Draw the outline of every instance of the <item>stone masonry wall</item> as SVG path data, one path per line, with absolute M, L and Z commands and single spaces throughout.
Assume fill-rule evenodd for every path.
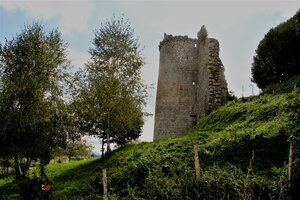
M 227 92 L 227 84 L 224 75 L 224 68 L 219 57 L 219 45 L 217 40 L 213 39 L 207 39 L 201 42 L 197 39 L 192 39 L 185 36 L 179 36 L 165 35 L 164 39 L 159 46 L 160 53 L 159 72 L 157 91 L 155 117 L 154 140 L 176 136 L 180 135 L 193 126 L 197 121 L 222 104 L 226 100 Z
M 208 113 L 225 103 L 226 101 L 228 91 L 227 87 L 227 83 L 225 79 L 224 70 L 225 72 L 224 67 L 219 57 L 219 44 L 217 40 L 215 39 L 208 39 L 207 41 L 208 49 L 208 53 L 207 66 L 209 74 L 208 75 L 209 79 L 208 86 L 209 95 L 208 100 Z

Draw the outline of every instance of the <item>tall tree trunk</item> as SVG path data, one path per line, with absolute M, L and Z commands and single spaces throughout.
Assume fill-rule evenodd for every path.
M 107 132 L 107 153 L 111 152 L 110 141 L 110 135 L 108 130 Z
M 107 138 L 107 153 L 111 152 L 110 141 L 110 121 L 108 118 L 107 125 L 107 129 L 106 133 L 107 135 L 106 134 Z
M 46 179 L 44 180 L 48 180 L 48 178 L 46 174 L 44 168 L 45 170 L 44 166 L 46 165 L 42 162 L 40 164 L 40 177 L 42 180 Z
M 27 171 L 28 171 L 31 163 L 31 158 L 26 158 L 26 162 L 24 164 L 22 168 L 23 178 L 24 179 L 25 179 Z M 20 160 L 20 166 L 21 164 L 22 160 L 21 162 Z
M 14 160 L 14 164 L 15 172 L 16 180 L 21 180 L 22 178 L 22 173 L 19 161 L 19 156 L 17 155 L 15 155 Z
M 104 138 L 102 138 L 102 141 L 101 154 L 102 159 L 104 156 Z
M 15 167 L 14 165 L 15 170 L 16 180 L 24 180 L 26 176 L 26 174 L 30 166 L 31 162 L 31 158 L 26 158 L 26 160 L 23 164 L 22 162 L 25 158 L 24 159 L 17 155 L 15 155 L 14 159 L 14 163 Z

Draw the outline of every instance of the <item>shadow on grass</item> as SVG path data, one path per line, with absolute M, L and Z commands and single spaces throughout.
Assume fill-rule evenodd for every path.
M 20 194 L 19 196 L 20 192 L 19 189 L 16 183 L 12 182 L 8 182 L 5 184 L 0 186 L 0 199 L 7 200 L 17 199 L 21 199 Z
M 90 183 L 96 176 L 100 176 L 102 168 L 103 162 L 101 159 L 97 159 L 90 162 L 81 164 L 65 171 L 58 175 L 53 177 L 49 176 L 52 185 L 53 190 L 51 196 L 53 197 L 50 199 L 78 199 L 80 197 L 85 197 L 89 195 L 89 189 Z M 63 169 L 63 164 L 62 167 Z
M 102 163 L 104 162 L 100 159 L 96 159 L 91 161 L 87 161 L 86 163 L 78 164 L 77 162 L 73 162 L 66 164 L 60 164 L 53 166 L 52 165 L 50 170 L 46 170 L 46 173 L 49 177 L 52 186 L 52 190 L 50 194 L 51 198 L 49 199 L 84 199 L 78 197 L 85 197 L 89 195 L 89 190 L 88 192 L 90 181 L 95 177 L 101 175 Z M 22 199 L 19 194 L 20 194 L 19 188 L 17 184 L 11 179 L 5 183 L 4 180 L 0 186 L 0 200 Z
M 53 181 L 59 183 L 59 182 L 63 182 L 71 180 L 74 181 L 78 180 L 78 178 L 83 179 L 88 177 L 93 174 L 99 172 L 100 174 L 100 167 L 102 166 L 102 162 L 101 159 L 96 159 L 96 160 L 86 163 L 81 164 L 62 173 L 58 176 L 56 176 L 52 178 Z

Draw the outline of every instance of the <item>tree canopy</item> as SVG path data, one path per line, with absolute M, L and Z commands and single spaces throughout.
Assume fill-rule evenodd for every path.
M 252 81 L 257 84 L 259 88 L 263 89 L 267 86 L 275 83 L 279 83 L 292 77 L 296 75 L 300 74 L 300 10 L 294 16 L 285 22 L 270 30 L 264 37 L 260 42 L 256 50 L 256 54 L 252 65 Z
M 21 33 L 17 35 L 11 40 L 2 45 L 0 51 L 0 80 L 1 84 L 0 97 L 0 157 L 14 160 L 16 178 L 20 179 L 24 178 L 32 160 L 37 159 L 46 164 L 49 161 L 52 149 L 58 146 L 64 145 L 66 137 L 64 130 L 64 114 L 63 87 L 62 82 L 67 73 L 68 62 L 66 58 L 66 49 L 67 45 L 62 40 L 61 34 L 57 29 L 48 31 L 41 24 L 35 23 L 24 28 Z
M 58 157 L 58 158 L 67 156 L 70 162 L 73 159 L 83 159 L 90 158 L 92 153 L 92 146 L 88 144 L 89 143 L 85 140 L 83 139 L 77 140 L 68 140 L 66 146 L 66 148 L 57 148 L 54 152 L 54 157 Z
M 80 78 L 75 90 L 75 100 L 73 104 L 79 120 L 81 131 L 91 135 L 95 135 L 101 138 L 103 143 L 107 143 L 107 150 L 110 151 L 110 143 L 115 142 L 120 145 L 123 145 L 129 141 L 140 136 L 143 123 L 143 118 L 144 114 L 142 110 L 145 104 L 146 92 L 147 86 L 142 82 L 141 75 L 141 68 L 144 63 L 138 40 L 134 35 L 134 30 L 131 28 L 130 23 L 122 18 L 112 18 L 101 25 L 101 27 L 95 32 L 95 36 L 93 40 L 93 47 L 88 51 L 91 55 L 91 60 L 80 74 Z

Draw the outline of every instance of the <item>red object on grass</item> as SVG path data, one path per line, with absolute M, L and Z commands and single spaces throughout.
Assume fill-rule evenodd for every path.
M 49 185 L 44 185 L 43 187 L 43 191 L 44 189 L 47 193 L 48 192 L 51 190 L 51 186 Z

